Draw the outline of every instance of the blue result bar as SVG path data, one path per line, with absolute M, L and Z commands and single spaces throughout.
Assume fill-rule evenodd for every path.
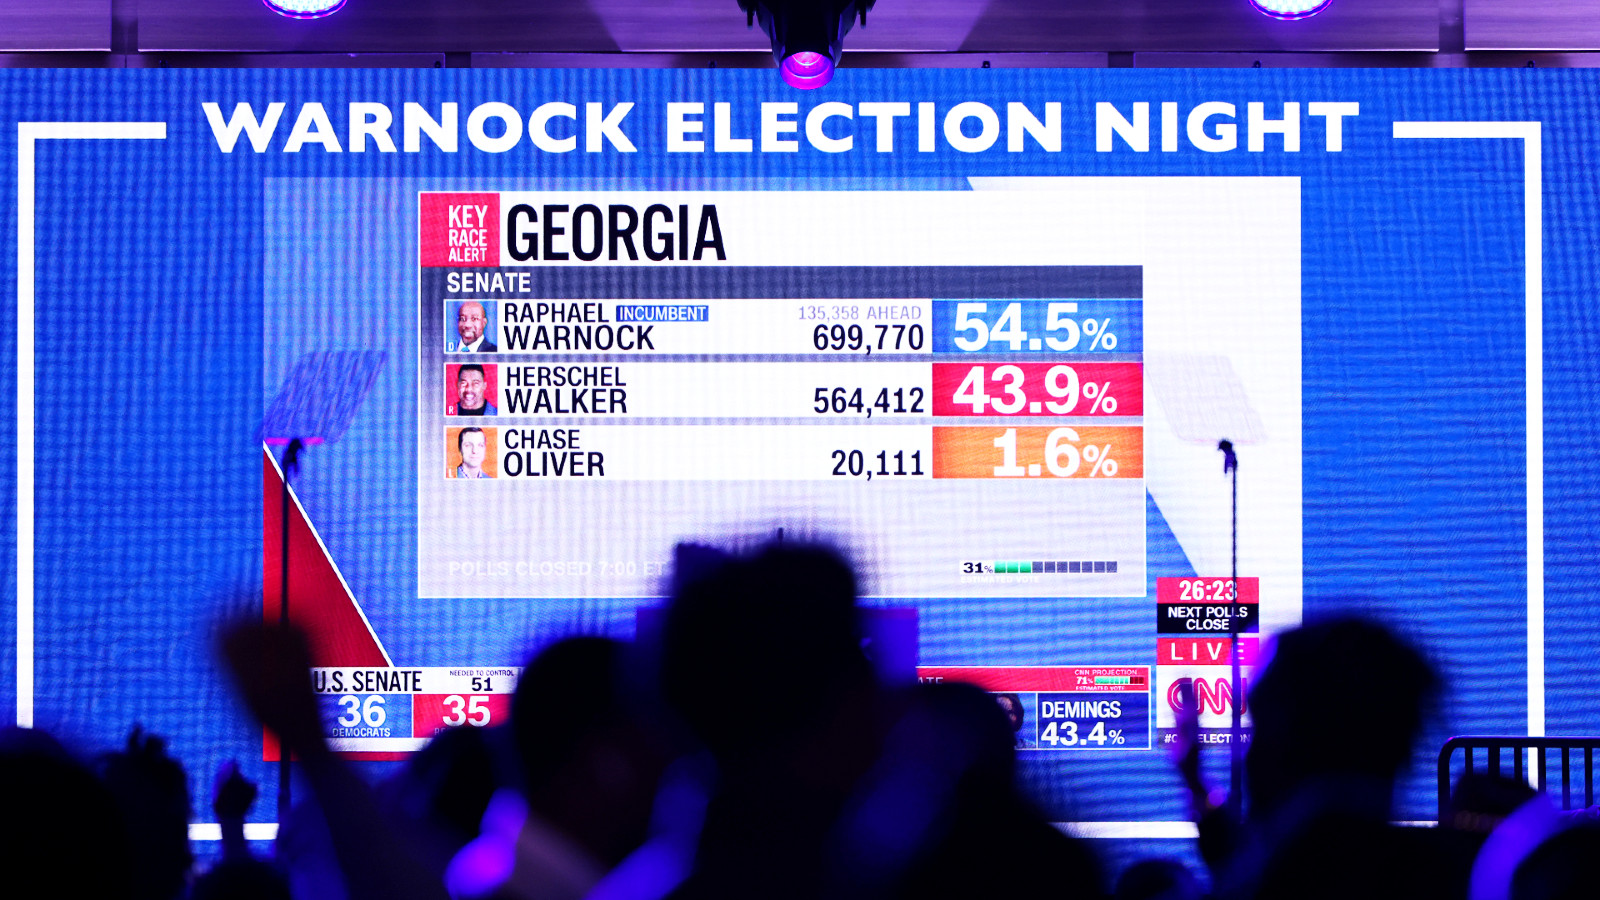
M 1078 354 L 1142 354 L 1142 299 L 1084 299 L 1062 298 L 1030 300 L 981 299 L 965 300 L 937 300 L 933 302 L 932 350 L 940 354 L 983 353 L 987 354 L 1030 353 L 1045 355 Z

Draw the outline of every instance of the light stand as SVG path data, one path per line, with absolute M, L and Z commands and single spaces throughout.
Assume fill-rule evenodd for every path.
M 1231 475 L 1231 558 L 1229 626 L 1231 711 L 1230 742 L 1230 774 L 1229 809 L 1235 821 L 1241 820 L 1243 804 L 1243 778 L 1242 709 L 1244 701 L 1241 674 L 1238 615 L 1240 603 L 1238 588 L 1238 461 L 1231 440 L 1219 440 L 1218 448 L 1224 455 L 1224 475 Z
M 294 438 L 287 444 L 282 457 L 281 524 L 280 594 L 279 626 L 286 632 L 290 629 L 289 604 L 291 498 L 290 481 L 299 464 L 298 457 L 304 446 L 300 438 Z M 279 749 L 279 778 L 277 802 L 277 822 L 284 823 L 291 805 L 290 774 L 290 749 L 283 745 L 280 736 Z

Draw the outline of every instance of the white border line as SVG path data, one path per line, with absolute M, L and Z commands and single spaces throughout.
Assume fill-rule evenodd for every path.
M 1528 668 L 1528 726 L 1531 737 L 1544 734 L 1543 434 L 1542 351 L 1542 174 L 1540 122 L 1394 122 L 1394 138 L 1515 138 L 1524 142 L 1525 337 L 1527 474 Z M 17 453 L 17 725 L 33 727 L 34 496 L 33 440 L 34 310 L 34 142 L 47 139 L 166 139 L 166 123 L 19 122 L 17 156 L 18 236 Z M 1087 838 L 1194 838 L 1198 831 L 1189 822 L 1079 822 L 1056 824 L 1065 831 Z M 271 840 L 278 828 L 266 822 L 246 825 L 247 839 Z M 192 840 L 220 840 L 220 827 L 199 823 L 190 826 Z M 325 553 L 326 549 L 308 516 L 304 517 Z M 371 627 L 357 601 L 356 608 L 370 632 Z M 336 563 L 334 570 L 349 592 Z M 380 641 L 379 650 L 389 659 Z
M 315 538 L 321 551 L 339 580 L 341 585 L 383 657 L 387 666 L 394 667 L 392 659 L 371 625 L 358 601 L 321 537 L 319 532 L 301 503 L 291 484 L 289 494 L 307 527 Z M 263 451 L 282 481 L 284 475 L 281 466 L 264 442 Z M 286 590 L 287 585 L 280 585 L 280 591 Z
M 433 738 L 403 737 L 379 738 L 332 738 L 328 739 L 328 745 L 331 750 L 342 753 L 355 752 L 413 752 L 420 751 L 430 743 Z
M 1544 460 L 1542 358 L 1542 123 L 1537 121 L 1430 122 L 1398 120 L 1392 124 L 1394 138 L 1518 139 L 1523 142 L 1524 174 L 1525 334 L 1527 498 L 1527 656 L 1528 736 L 1545 735 L 1544 570 L 1544 499 L 1543 468 Z M 1537 781 L 1542 782 L 1544 773 L 1537 774 Z
M 1094 822 L 1057 822 L 1051 824 L 1057 829 L 1071 836 L 1087 839 L 1169 839 L 1194 840 L 1199 837 L 1196 823 L 1184 821 L 1098 821 Z M 1433 828 L 1438 824 L 1431 820 L 1392 821 L 1391 824 L 1400 827 Z
M 421 201 L 424 195 L 432 191 L 417 190 L 414 208 L 417 240 L 414 259 L 416 263 L 417 289 L 414 309 L 419 317 L 413 351 L 418 373 L 416 428 L 418 463 L 417 510 L 414 521 L 417 552 L 416 577 L 414 583 L 415 594 L 419 598 L 423 597 L 422 586 L 423 577 L 422 566 L 423 548 L 427 539 L 423 519 L 421 494 L 428 464 L 425 460 L 429 459 L 426 443 L 429 439 L 424 433 L 424 394 L 427 390 L 422 383 L 424 379 L 424 370 L 421 352 L 422 335 L 421 312 L 423 299 L 421 253 Z M 446 431 L 435 435 L 435 439 L 446 436 Z M 439 474 L 439 468 L 434 468 L 434 475 Z M 437 391 L 434 395 L 435 402 L 439 395 Z M 449 457 L 446 451 L 445 460 Z M 437 390 L 442 391 L 443 385 Z
M 16 725 L 30 729 L 34 723 L 34 616 L 35 604 L 34 559 L 35 544 L 34 525 L 35 478 L 34 458 L 35 292 L 35 142 L 41 140 L 86 140 L 109 139 L 165 140 L 167 128 L 166 122 L 18 122 L 17 127 L 17 256 L 16 513 L 17 630 L 16 642 L 17 688 Z
M 1059 830 L 1075 837 L 1091 839 L 1197 839 L 1198 827 L 1192 822 L 1175 821 L 1171 822 L 1063 822 L 1051 823 Z M 220 841 L 222 837 L 220 823 L 189 823 L 188 836 L 190 841 Z M 276 839 L 279 829 L 278 823 L 244 823 L 245 839 L 256 841 L 271 841 Z M 1404 822 L 1396 824 L 1430 827 L 1436 823 L 1428 822 Z
M 1198 829 L 1196 823 L 1185 821 L 1107 821 L 1103 822 L 1061 822 L 1051 823 L 1059 830 L 1074 837 L 1092 839 L 1198 839 Z
M 254 841 L 272 841 L 277 838 L 279 827 L 277 823 L 243 823 L 244 839 Z M 217 823 L 189 823 L 188 828 L 188 837 L 190 841 L 222 841 L 221 825 Z

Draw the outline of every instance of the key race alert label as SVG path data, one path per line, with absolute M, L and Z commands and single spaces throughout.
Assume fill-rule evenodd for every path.
M 500 261 L 500 238 L 499 195 L 494 193 L 422 193 L 420 197 L 421 266 L 498 266 Z
M 996 695 L 1009 713 L 1013 703 L 1020 705 L 1020 722 L 1013 713 L 1018 749 L 1150 749 L 1150 669 L 1146 666 L 1116 666 L 1084 667 L 1062 666 L 1058 667 L 918 667 L 920 681 L 956 681 L 972 684 Z

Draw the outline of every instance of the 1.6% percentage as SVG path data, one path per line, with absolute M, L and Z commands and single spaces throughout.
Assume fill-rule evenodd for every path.
M 1070 477 L 1077 475 L 1085 462 L 1091 464 L 1086 477 L 1115 477 L 1120 467 L 1112 457 L 1113 445 L 1109 443 L 1097 445 L 1092 443 L 1080 449 L 1077 445 L 1080 440 L 1079 434 L 1072 428 L 1063 427 L 1051 430 L 1046 438 L 1042 463 L 1031 463 L 1025 467 L 1018 464 L 1018 432 L 1014 427 L 993 440 L 993 446 L 1002 451 L 1002 464 L 993 468 L 994 477 L 1038 477 L 1047 470 L 1054 477 Z

